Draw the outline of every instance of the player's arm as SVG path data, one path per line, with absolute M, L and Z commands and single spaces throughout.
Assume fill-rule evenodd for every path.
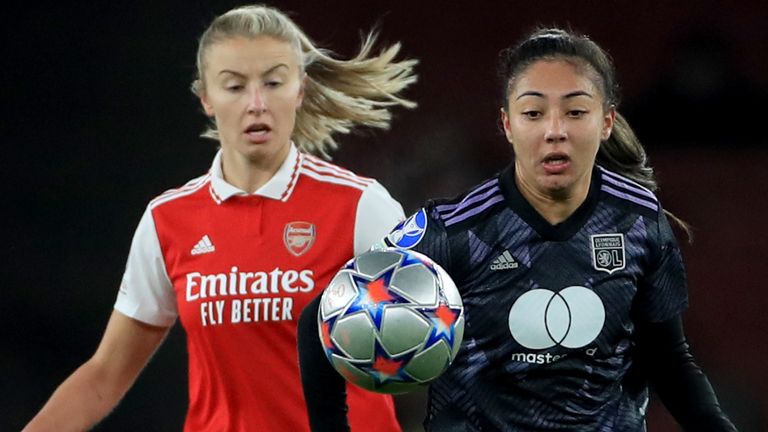
M 402 207 L 399 203 L 391 197 L 386 189 L 378 183 L 373 183 L 363 193 L 358 204 L 355 222 L 353 252 L 355 256 L 367 251 L 374 245 L 380 242 L 395 226 L 405 218 Z
M 117 311 L 113 311 L 102 339 L 94 355 L 82 365 L 60 385 L 42 409 L 23 430 L 23 432 L 48 431 L 64 432 L 69 431 L 80 431 L 89 429 L 102 419 L 114 408 L 134 382 L 138 375 L 167 334 L 169 327 L 157 327 L 148 325 L 128 317 Z
M 299 362 L 302 383 L 311 430 L 315 432 L 342 432 L 350 430 L 347 418 L 346 383 L 344 379 L 332 366 L 325 355 L 319 336 L 317 320 L 318 312 L 321 296 L 317 296 L 302 312 L 298 323 L 297 338 Z
M 678 317 L 659 323 L 639 322 L 637 331 L 638 339 L 639 359 L 644 365 L 651 384 L 670 413 L 686 431 L 721 432 L 731 432 L 737 430 L 722 410 L 714 391 L 707 377 L 698 365 L 690 351 L 683 329 L 682 319 Z
M 650 259 L 650 270 L 643 280 L 635 302 L 637 333 L 638 360 L 643 364 L 646 376 L 669 412 L 686 431 L 736 431 L 735 427 L 723 412 L 710 382 L 693 357 L 684 333 L 681 315 L 688 303 L 684 264 L 672 228 L 661 210 L 652 243 L 656 245 Z
M 301 378 L 311 430 L 316 431 L 342 432 L 350 430 L 347 418 L 348 407 L 346 400 L 346 381 L 332 366 L 325 355 L 320 341 L 317 321 L 320 298 L 318 295 L 302 312 L 298 323 L 297 340 Z M 404 218 L 402 206 L 388 194 L 388 191 L 376 181 L 364 191 L 358 203 L 355 219 L 353 253 L 358 255 L 366 251 L 389 232 L 391 228 Z

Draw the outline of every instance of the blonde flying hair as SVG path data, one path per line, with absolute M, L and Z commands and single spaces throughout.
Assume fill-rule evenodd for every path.
M 338 144 L 333 137 L 334 133 L 348 133 L 357 125 L 387 129 L 391 120 L 390 107 L 399 105 L 409 108 L 416 107 L 415 103 L 399 96 L 400 92 L 417 80 L 413 69 L 418 60 L 393 61 L 400 49 L 400 43 L 395 43 L 374 56 L 371 52 L 377 36 L 375 32 L 369 32 L 364 39 L 358 54 L 349 60 L 335 59 L 331 51 L 317 48 L 298 26 L 282 12 L 274 8 L 261 5 L 251 5 L 233 9 L 214 19 L 200 39 L 197 55 L 197 76 L 192 85 L 192 91 L 199 97 L 204 90 L 204 70 L 206 53 L 209 47 L 223 40 L 240 36 L 251 38 L 269 36 L 292 44 L 298 56 L 301 73 L 307 73 L 302 106 L 298 109 L 292 139 L 300 149 L 329 158 L 329 151 L 338 148 Z M 220 136 L 213 123 L 201 136 L 218 140 Z

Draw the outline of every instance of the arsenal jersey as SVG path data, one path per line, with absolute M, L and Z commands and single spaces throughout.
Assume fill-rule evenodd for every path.
M 366 250 L 403 218 L 402 208 L 376 180 L 367 179 L 291 147 L 290 153 L 275 176 L 254 194 L 247 194 L 223 180 L 220 152 L 215 158 L 210 172 L 156 198 L 148 206 L 135 233 L 115 309 L 134 319 L 156 326 L 171 326 L 178 316 L 187 336 L 189 371 L 189 405 L 184 431 L 300 431 L 309 429 L 299 372 L 296 348 L 296 324 L 303 307 L 322 291 L 339 268 L 354 255 Z M 349 419 L 354 430 L 399 431 L 391 397 L 349 386 L 348 393 Z

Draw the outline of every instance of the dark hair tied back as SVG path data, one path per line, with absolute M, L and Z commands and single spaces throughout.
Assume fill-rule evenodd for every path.
M 554 27 L 536 29 L 515 45 L 501 51 L 497 70 L 502 83 L 503 109 L 508 109 L 510 93 L 514 86 L 519 75 L 535 62 L 560 60 L 571 61 L 579 67 L 583 67 L 585 73 L 601 91 L 604 98 L 603 106 L 605 110 L 616 110 L 616 117 L 610 137 L 601 143 L 596 160 L 597 164 L 609 170 L 622 175 L 653 191 L 658 190 L 658 184 L 644 148 L 626 120 L 618 111 L 619 99 L 619 90 L 614 66 L 609 54 L 587 36 L 572 31 Z M 687 224 L 667 211 L 668 216 L 679 224 L 686 232 L 690 239 L 691 233 Z
M 504 86 L 504 107 L 508 104 L 509 85 L 514 83 L 516 77 L 529 66 L 535 62 L 541 60 L 569 59 L 577 61 L 592 68 L 589 72 L 596 74 L 594 78 L 602 91 L 605 99 L 605 108 L 619 106 L 619 93 L 614 66 L 609 54 L 585 35 L 579 35 L 573 32 L 557 28 L 539 28 L 523 39 L 516 45 L 501 51 L 499 62 L 499 74 Z

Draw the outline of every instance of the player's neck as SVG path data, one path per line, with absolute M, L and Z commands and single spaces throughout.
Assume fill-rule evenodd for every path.
M 288 151 L 282 152 L 268 155 L 244 155 L 236 152 L 230 153 L 225 152 L 222 156 L 222 171 L 225 180 L 232 185 L 250 194 L 255 192 L 269 181 L 279 170 L 288 154 Z
M 543 191 L 528 183 L 518 175 L 515 180 L 518 189 L 523 196 L 540 215 L 551 225 L 555 225 L 563 222 L 569 218 L 581 205 L 586 199 L 589 192 L 590 181 L 588 177 L 586 182 L 579 182 L 573 185 L 573 187 L 562 190 L 554 191 Z

